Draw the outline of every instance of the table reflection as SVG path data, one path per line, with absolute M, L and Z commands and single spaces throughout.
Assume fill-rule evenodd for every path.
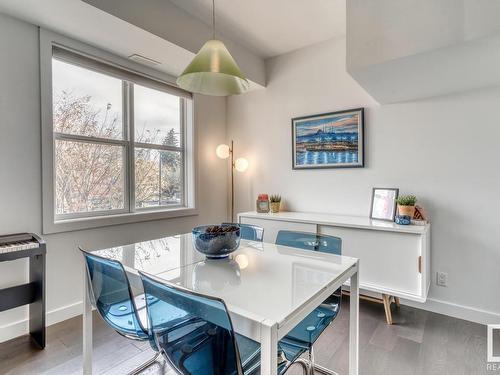
M 240 269 L 243 270 L 247 268 L 249 264 L 249 259 L 247 255 L 242 253 L 243 254 L 238 254 L 234 257 L 234 261 L 238 264 Z
M 241 284 L 241 274 L 239 264 L 233 259 L 209 259 L 195 264 L 192 273 L 192 282 L 193 290 L 203 293 L 211 293 L 214 291 L 220 291 L 224 289 L 228 286 L 233 287 Z
M 133 244 L 115 247 L 96 251 L 95 254 L 108 258 L 118 260 L 127 268 L 143 271 L 152 274 L 173 270 L 191 264 L 198 262 L 204 259 L 203 255 L 197 252 L 192 251 L 191 237 L 188 235 L 178 235 L 169 237 L 145 241 Z

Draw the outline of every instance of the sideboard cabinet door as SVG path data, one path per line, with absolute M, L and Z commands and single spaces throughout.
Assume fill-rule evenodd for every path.
M 319 233 L 340 237 L 342 241 L 342 255 L 360 258 L 360 283 L 363 289 L 406 297 L 415 300 L 424 300 L 426 292 L 423 288 L 421 259 L 422 251 L 421 235 L 409 233 L 367 230 L 363 229 L 329 226 L 319 226 Z

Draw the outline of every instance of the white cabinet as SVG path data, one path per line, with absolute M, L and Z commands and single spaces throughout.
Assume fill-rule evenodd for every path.
M 423 302 L 426 296 L 426 292 L 423 280 L 421 261 L 422 251 L 421 236 L 417 234 L 381 231 L 375 233 L 371 230 L 347 228 L 341 227 L 320 225 L 319 233 L 340 237 L 342 241 L 342 254 L 360 259 L 360 285 L 364 289 Z
M 407 299 L 420 302 L 425 302 L 430 284 L 430 225 L 422 226 L 401 226 L 394 223 L 372 220 L 366 217 L 290 212 L 286 212 L 275 214 L 261 214 L 254 212 L 246 212 L 238 215 L 241 223 L 258 225 L 264 228 L 264 242 L 274 242 L 278 231 L 282 229 L 310 232 L 336 236 L 342 239 L 342 254 L 360 259 L 360 288 L 364 290 Z

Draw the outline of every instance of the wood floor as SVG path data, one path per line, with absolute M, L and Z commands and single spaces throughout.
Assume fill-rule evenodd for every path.
M 385 323 L 383 306 L 362 300 L 360 308 L 360 374 L 430 375 L 439 374 L 467 375 L 476 374 L 494 374 L 486 368 L 486 326 L 403 306 L 397 310 L 393 307 L 395 325 L 389 326 Z M 61 374 L 68 375 L 81 373 L 81 317 L 77 317 L 48 328 L 48 345 L 42 352 L 32 348 L 27 337 L 22 337 L 0 344 L 0 374 Z M 109 328 L 96 316 L 94 320 L 94 374 L 125 374 L 154 355 L 146 343 L 131 341 L 121 337 Z M 323 334 L 315 345 L 315 356 L 317 362 L 342 374 L 348 374 L 348 298 L 345 298 L 341 313 L 334 322 Z M 172 374 L 175 373 L 161 360 L 142 373 L 147 375 Z M 288 371 L 289 375 L 298 375 L 302 373 L 300 366 L 294 366 Z

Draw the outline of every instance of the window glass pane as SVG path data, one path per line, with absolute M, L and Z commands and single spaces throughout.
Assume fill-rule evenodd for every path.
M 134 116 L 135 142 L 175 146 L 181 146 L 180 105 L 180 98 L 170 94 L 138 85 L 134 85 Z
M 55 186 L 56 214 L 63 214 L 89 212 L 124 208 L 124 169 L 123 165 L 124 151 L 123 146 L 87 143 L 61 140 L 55 140 Z
M 135 148 L 135 193 L 136 207 L 141 208 L 158 206 L 179 205 L 182 203 L 182 156 L 180 152 L 174 151 L 165 151 L 142 148 Z
M 54 59 L 52 64 L 53 80 L 53 126 L 55 132 L 86 136 L 119 139 L 123 139 L 122 108 L 122 81 L 118 79 Z

